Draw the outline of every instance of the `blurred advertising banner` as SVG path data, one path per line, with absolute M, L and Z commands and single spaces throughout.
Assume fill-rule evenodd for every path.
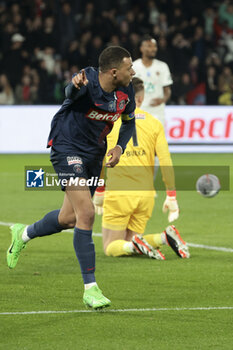
M 233 153 L 233 106 L 166 106 L 166 133 L 169 145 L 170 151 L 176 153 L 191 152 L 212 152 Z M 50 152 L 46 148 L 47 138 L 49 133 L 52 116 L 56 113 L 60 106 L 42 106 L 0 106 L 0 153 L 41 153 Z
M 49 134 L 51 121 L 53 116 L 61 106 L 45 106 L 35 105 L 33 106 L 0 106 L 0 153 L 46 153 L 50 151 L 46 148 L 47 140 Z
M 166 134 L 170 149 L 171 152 L 233 152 L 233 106 L 166 106 Z

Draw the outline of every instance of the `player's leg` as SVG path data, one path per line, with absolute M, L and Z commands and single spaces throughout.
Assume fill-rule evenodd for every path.
M 142 234 L 138 233 L 138 232 L 127 229 L 127 233 L 126 240 L 130 241 L 133 246 L 134 251 L 141 255 L 146 255 L 151 258 L 159 260 L 165 260 L 165 258 L 163 254 L 161 253 L 159 249 L 154 249 L 154 247 L 147 242 L 143 237 Z
M 154 258 L 158 258 L 156 252 L 153 248 L 146 244 L 140 236 L 132 234 L 130 237 L 129 234 L 130 231 L 127 227 L 129 223 L 133 224 L 133 222 L 137 221 L 137 216 L 132 223 L 132 219 L 140 206 L 141 199 L 137 197 L 132 198 L 121 196 L 120 197 L 113 194 L 105 197 L 104 204 L 104 209 L 102 222 L 103 244 L 104 250 L 106 255 L 115 257 L 124 255 L 141 254 L 145 254 Z M 145 218 L 144 211 L 138 215 L 142 218 L 140 223 L 136 227 L 140 230 L 137 232 L 143 232 L 147 221 Z M 137 245 L 131 240 L 134 235 L 138 245 Z M 138 249 L 139 243 L 140 239 L 141 250 Z
M 189 250 L 187 244 L 183 240 L 180 235 L 177 229 L 172 225 L 166 228 L 162 233 L 158 234 L 151 234 L 143 236 L 144 240 L 152 247 L 156 249 L 157 253 L 160 253 L 159 249 L 161 245 L 166 244 L 170 246 L 180 258 L 189 258 L 190 256 Z M 129 223 L 128 228 L 135 232 L 144 232 L 145 227 L 148 220 L 151 216 L 154 204 L 154 198 L 150 197 L 142 198 L 135 214 L 131 216 L 131 219 Z M 144 253 L 144 247 L 141 252 Z
M 10 268 L 14 268 L 18 261 L 21 250 L 25 247 L 28 241 L 37 237 L 41 237 L 49 235 L 60 232 L 64 229 L 70 228 L 75 226 L 75 215 L 71 204 L 66 194 L 65 193 L 64 201 L 61 210 L 55 210 L 48 213 L 40 220 L 28 226 L 21 224 L 16 224 L 11 227 L 12 241 L 10 246 L 7 252 L 7 263 Z
M 161 252 L 154 249 L 147 243 L 139 233 L 132 231 L 128 229 L 119 231 L 103 227 L 102 226 L 102 231 L 103 245 L 104 251 L 107 256 L 119 257 L 120 256 L 127 256 L 135 254 L 146 255 L 149 257 L 157 259 L 164 260 L 164 257 Z
M 104 251 L 107 256 L 111 256 L 116 257 L 136 254 L 140 254 L 140 255 L 144 254 L 150 257 L 158 259 L 164 258 L 160 252 L 158 253 L 143 239 L 141 235 L 128 229 L 119 231 L 102 227 L 102 231 L 103 243 Z
M 61 208 L 59 212 L 58 219 L 59 224 L 65 229 L 72 228 L 74 228 L 76 223 L 76 218 L 74 210 L 69 198 L 66 192 L 65 193 L 64 200 Z
M 102 231 L 103 245 L 104 251 L 107 256 L 112 256 L 116 257 L 126 255 L 131 255 L 135 253 L 132 243 L 125 240 L 126 230 L 131 214 L 134 209 L 135 202 L 130 201 L 128 197 L 124 196 L 118 196 L 113 193 L 109 193 L 105 196 L 103 208 L 102 227 Z
M 134 247 L 131 242 L 130 242 L 125 239 L 126 234 L 126 230 L 116 230 L 103 227 L 102 228 L 102 233 L 103 245 L 104 251 L 107 256 L 111 256 L 115 257 L 127 255 L 131 255 L 135 253 Z
M 73 185 L 66 188 L 66 192 L 75 214 L 76 222 L 74 229 L 74 234 L 73 243 L 76 255 L 79 262 L 83 279 L 85 291 L 84 290 L 83 302 L 90 307 L 95 308 L 105 307 L 110 305 L 110 300 L 106 298 L 98 287 L 95 278 L 95 250 L 92 238 L 92 229 L 95 215 L 94 206 L 91 197 L 91 193 L 88 187 L 83 187 L 81 188 Z
M 61 231 L 68 228 L 74 228 L 76 220 L 74 211 L 69 199 L 66 193 L 65 194 L 63 204 L 61 209 L 52 211 L 45 215 L 42 219 L 31 225 L 27 227 L 26 231 L 29 238 L 31 239 L 44 236 L 50 235 Z
M 131 239 L 135 249 L 139 254 L 147 255 L 148 257 L 160 260 L 164 260 L 165 258 L 161 252 L 157 249 L 150 245 L 142 236 L 146 226 L 147 222 L 151 216 L 154 204 L 154 197 L 152 196 L 150 197 L 139 197 L 137 206 L 134 211 L 129 220 L 127 234 L 126 239 L 130 240 Z
M 161 233 L 156 233 L 152 234 L 147 234 L 143 235 L 144 239 L 152 246 L 157 249 L 160 249 L 162 245 L 166 244 L 166 241 L 165 234 Z
M 166 228 L 162 233 L 148 234 L 143 236 L 143 237 L 153 248 L 158 249 L 163 245 L 169 245 L 175 252 L 179 257 L 184 258 L 189 258 L 190 256 L 189 250 L 187 245 L 183 240 L 180 235 L 177 229 L 172 225 Z M 150 205 L 152 209 L 154 207 Z
M 10 268 L 14 268 L 16 265 L 21 251 L 25 246 L 28 241 L 37 237 L 41 237 L 49 235 L 60 232 L 64 229 L 73 227 L 75 226 L 76 218 L 72 205 L 67 195 L 65 193 L 63 204 L 61 210 L 54 210 L 48 213 L 40 220 L 28 226 L 20 224 L 13 225 L 11 228 L 12 237 L 12 241 L 10 246 L 7 252 L 7 263 Z M 55 154 L 53 151 L 53 160 L 52 160 L 54 168 L 57 174 L 68 173 L 73 173 L 73 167 L 67 166 L 67 161 L 66 156 Z M 66 190 L 65 189 L 62 185 L 62 190 Z
M 189 258 L 190 254 L 189 249 L 186 242 L 182 239 L 179 232 L 175 227 L 174 225 L 170 225 L 161 233 L 144 235 L 144 239 L 152 246 L 155 248 L 160 248 L 162 244 L 163 245 L 167 245 L 170 246 L 173 251 L 181 258 Z

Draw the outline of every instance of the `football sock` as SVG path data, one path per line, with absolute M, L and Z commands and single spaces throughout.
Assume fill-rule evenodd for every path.
M 107 246 L 106 253 L 107 256 L 111 256 L 115 257 L 125 255 L 131 255 L 133 252 L 133 246 L 132 242 L 127 241 L 123 240 L 117 240 L 112 242 Z
M 97 286 L 97 283 L 95 282 L 90 283 L 84 284 L 84 289 L 87 290 L 93 287 L 93 286 Z
M 23 242 L 27 243 L 31 238 L 28 236 L 27 231 L 28 226 L 26 226 L 23 232 L 22 237 Z
M 161 233 L 161 236 L 162 244 L 167 245 L 168 245 L 167 238 L 166 240 L 166 235 L 163 231 L 163 233 Z
M 89 284 L 95 282 L 95 274 L 94 276 L 95 268 L 95 253 L 94 244 L 92 238 L 92 230 L 83 230 L 76 227 L 75 226 L 74 231 L 73 243 L 76 255 L 78 259 L 80 266 L 84 284 Z
M 131 254 L 135 252 L 133 243 L 131 242 L 133 241 L 125 241 L 124 247 L 123 248 L 125 253 Z
M 60 210 L 55 210 L 51 212 L 50 212 L 44 216 L 44 218 L 27 227 L 27 236 L 31 239 L 32 239 L 36 237 L 40 237 L 57 233 L 63 230 L 63 227 L 59 224 L 58 219 L 58 217 Z
M 163 235 L 163 233 L 161 234 L 152 234 L 144 235 L 143 237 L 151 246 L 155 248 L 159 248 L 163 243 L 164 245 L 164 243 L 161 236 Z

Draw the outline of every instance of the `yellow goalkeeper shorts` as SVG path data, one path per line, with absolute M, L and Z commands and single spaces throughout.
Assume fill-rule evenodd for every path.
M 102 227 L 113 230 L 124 230 L 127 228 L 133 231 L 138 233 L 143 234 L 146 226 L 147 222 L 151 216 L 153 210 L 154 202 L 154 197 L 133 197 L 124 196 L 108 195 L 104 200 L 103 210 L 104 209 L 102 221 Z

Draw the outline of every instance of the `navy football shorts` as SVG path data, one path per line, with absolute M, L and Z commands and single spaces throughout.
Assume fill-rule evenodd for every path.
M 87 180 L 87 184 L 93 197 L 95 191 L 98 186 L 98 181 L 102 167 L 102 161 L 94 159 L 91 160 L 85 157 L 81 156 L 77 153 L 64 154 L 56 151 L 52 148 L 51 150 L 50 159 L 59 179 L 61 180 L 61 188 L 64 192 L 67 188 L 62 184 L 62 180 L 64 179 L 68 180 L 72 178 L 75 179 L 79 178 L 79 179 L 83 178 Z M 79 186 L 80 190 L 82 188 Z

